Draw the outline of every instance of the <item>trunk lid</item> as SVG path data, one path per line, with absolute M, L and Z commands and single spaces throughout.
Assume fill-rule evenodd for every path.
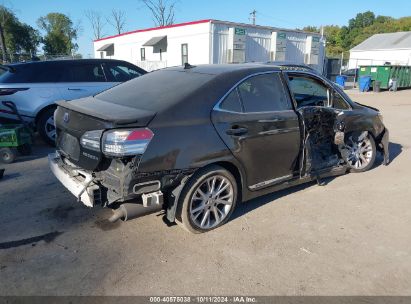
M 56 142 L 57 150 L 74 164 L 86 170 L 96 170 L 105 157 L 101 151 L 95 151 L 82 147 L 80 143 L 81 136 L 87 131 L 100 130 L 104 131 L 115 128 L 123 128 L 127 127 L 131 128 L 146 127 L 154 117 L 156 113 L 149 111 L 133 108 L 104 101 L 99 100 L 93 97 L 89 97 L 70 102 L 61 101 L 57 102 L 58 106 L 54 116 L 56 128 Z

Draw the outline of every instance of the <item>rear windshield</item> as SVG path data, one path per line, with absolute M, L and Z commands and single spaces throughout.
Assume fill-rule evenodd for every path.
M 204 74 L 186 71 L 163 70 L 145 74 L 144 76 L 134 79 L 103 92 L 95 96 L 98 99 L 109 102 L 130 107 L 152 111 L 160 111 L 173 104 L 177 103 L 198 89 L 212 79 L 214 75 Z

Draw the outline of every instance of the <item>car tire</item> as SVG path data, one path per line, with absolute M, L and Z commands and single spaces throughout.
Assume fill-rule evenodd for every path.
M 375 162 L 377 151 L 375 141 L 372 135 L 367 132 L 365 136 L 364 132 L 354 132 L 346 136 L 345 143 L 345 147 L 347 155 L 346 160 L 347 163 L 351 172 L 355 173 L 359 173 L 364 172 L 370 170 L 373 166 Z
M 54 125 L 54 112 L 56 108 L 52 107 L 42 112 L 39 117 L 37 123 L 37 129 L 42 139 L 48 144 L 52 146 L 55 146 L 55 135 L 56 133 Z
M 12 148 L 0 148 L 0 162 L 7 164 L 10 164 L 14 162 L 16 158 L 17 154 L 17 153 L 16 149 Z
M 238 195 L 238 187 L 237 182 L 233 175 L 228 171 L 220 166 L 212 165 L 196 172 L 188 181 L 184 187 L 180 196 L 176 219 L 178 224 L 191 233 L 204 233 L 219 227 L 228 221 L 236 206 Z

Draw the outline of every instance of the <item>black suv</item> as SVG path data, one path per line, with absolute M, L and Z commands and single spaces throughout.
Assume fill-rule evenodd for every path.
M 168 220 L 180 223 L 189 231 L 197 233 L 216 228 L 227 221 L 239 201 L 245 201 L 264 194 L 312 180 L 320 181 L 324 177 L 369 170 L 373 165 L 378 151 L 382 152 L 386 165 L 389 161 L 388 148 L 388 134 L 378 110 L 353 102 L 340 88 L 310 69 L 300 66 L 249 65 L 207 65 L 195 67 L 189 65 L 157 71 L 115 87 L 95 96 L 66 103 L 60 102 L 55 115 L 57 130 L 57 152 L 49 156 L 50 168 L 55 175 L 78 199 L 88 206 L 102 205 L 115 209 L 111 220 L 125 219 L 162 209 L 166 210 Z
M 0 122 L 8 120 L 16 120 L 15 115 L 7 108 L 2 105 L 1 101 L 11 101 L 15 103 L 21 115 L 29 122 L 34 122 L 42 138 L 50 144 L 54 144 L 55 138 L 55 132 L 53 114 L 56 107 L 55 100 L 71 100 L 93 95 L 126 81 L 147 73 L 140 68 L 124 61 L 104 59 L 82 59 L 77 60 L 40 61 L 14 64 L 0 67 L 4 71 L 0 76 Z

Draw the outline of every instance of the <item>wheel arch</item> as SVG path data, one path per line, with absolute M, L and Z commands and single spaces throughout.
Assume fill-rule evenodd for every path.
M 45 112 L 50 109 L 57 108 L 57 105 L 53 103 L 54 104 L 50 104 L 46 106 L 39 111 L 35 117 L 35 123 L 37 129 L 37 127 L 38 121 L 41 115 Z

